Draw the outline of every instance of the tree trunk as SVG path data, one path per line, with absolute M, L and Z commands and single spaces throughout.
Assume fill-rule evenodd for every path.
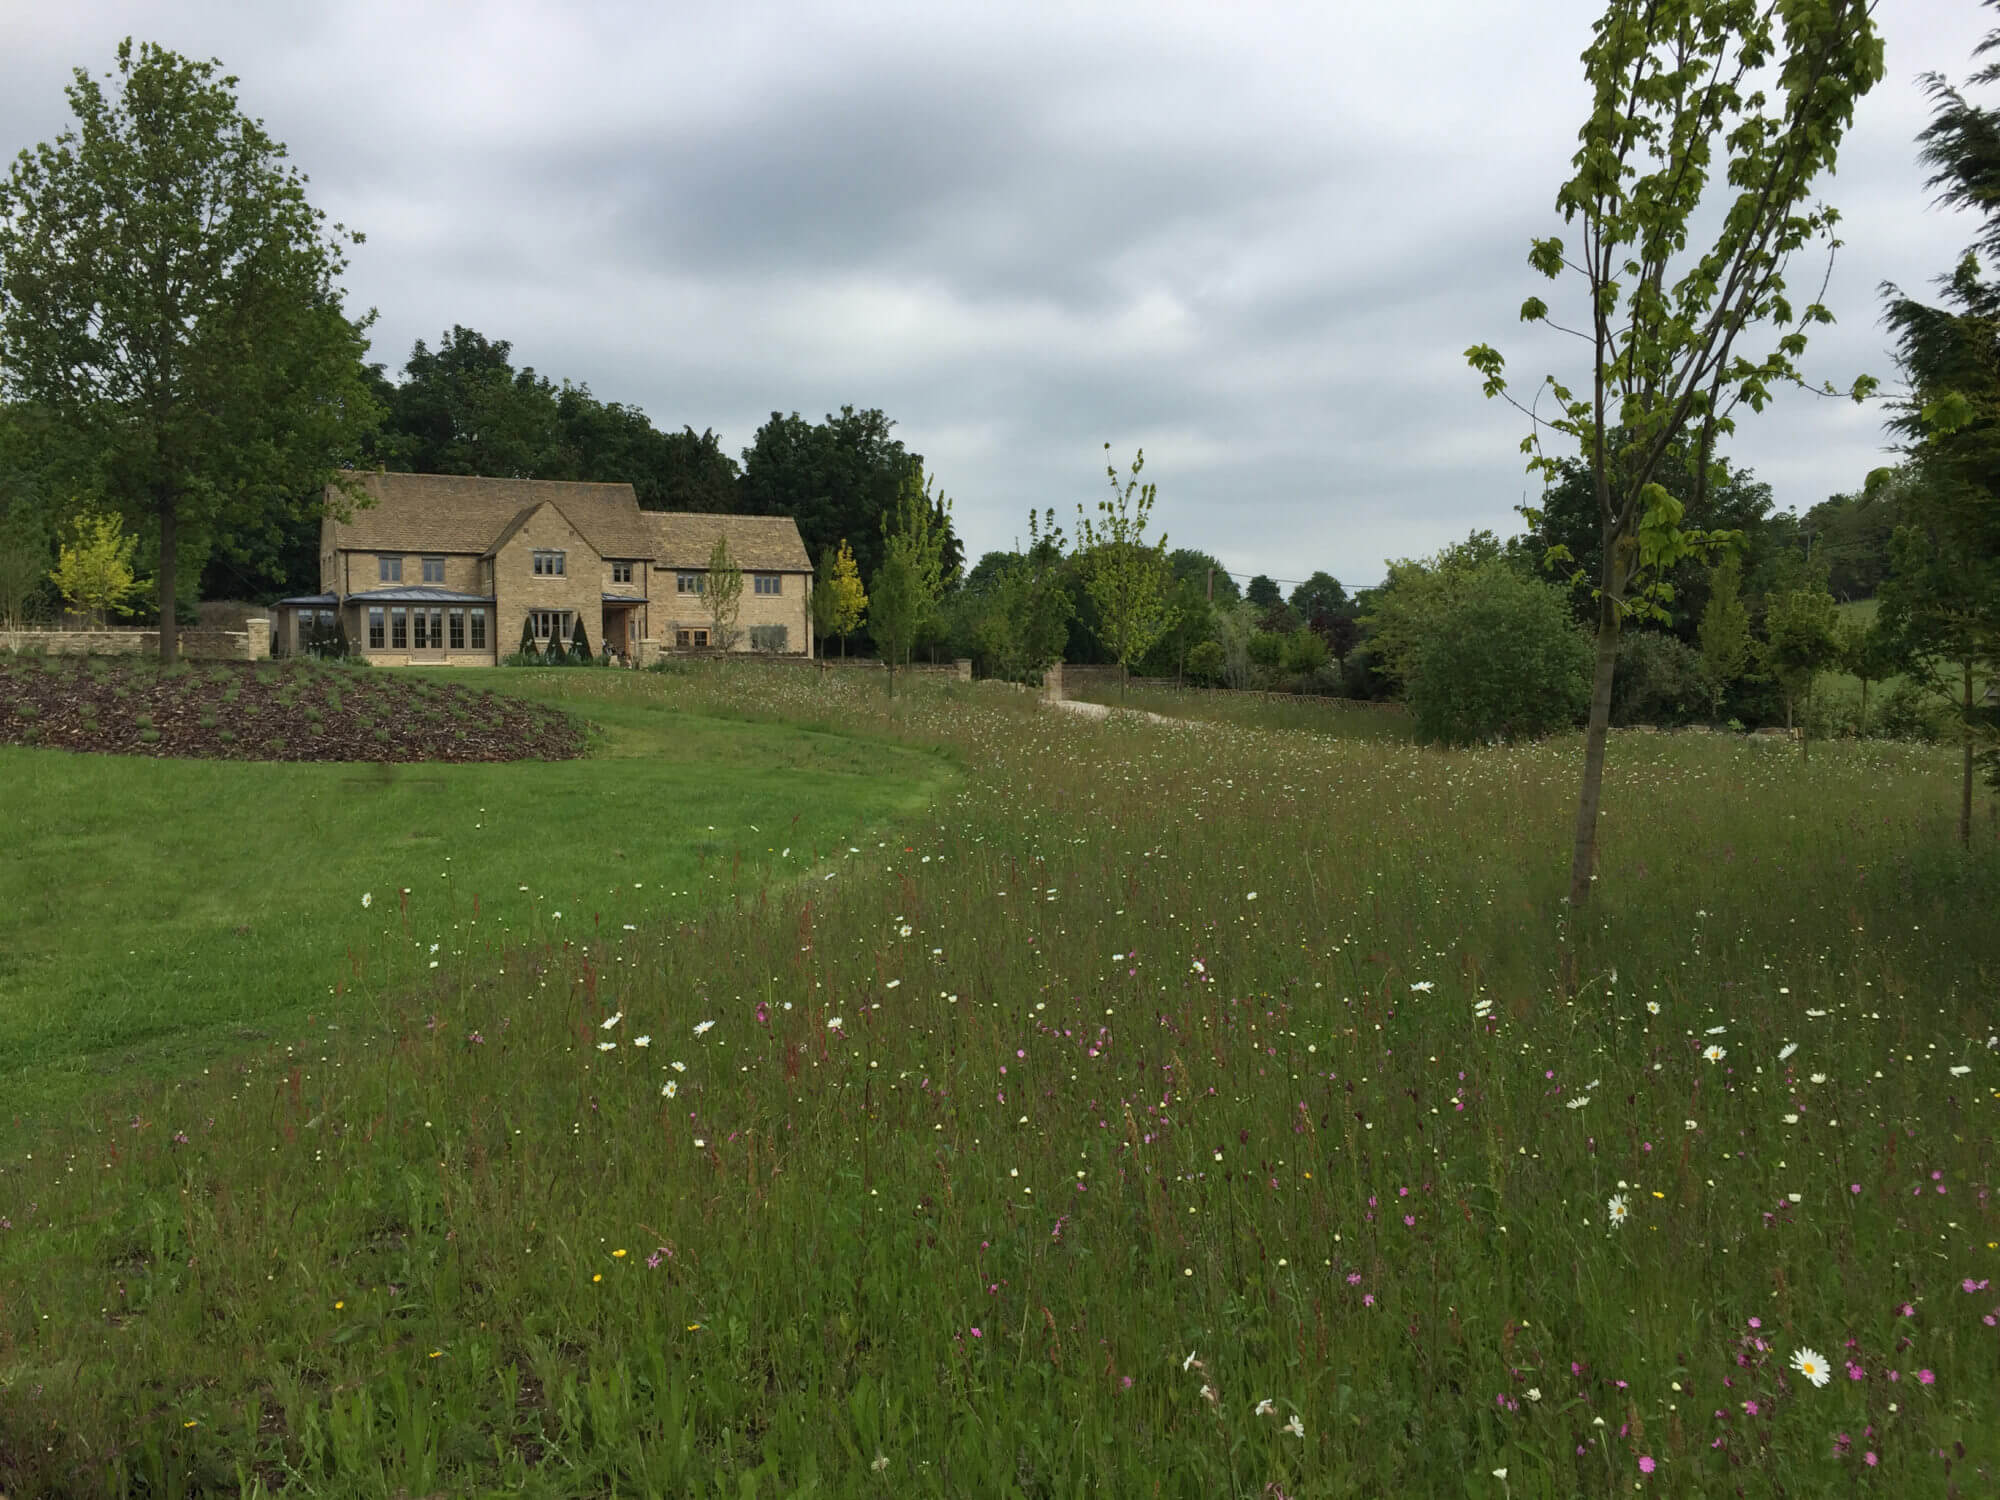
M 1584 774 L 1577 807 L 1569 895 L 1571 907 L 1586 906 L 1596 863 L 1597 831 L 1613 684 L 1621 631 L 1616 601 L 1601 601 L 1589 721 L 1586 736 Z
M 177 506 L 172 495 L 162 495 L 159 504 L 160 530 L 160 554 L 158 572 L 159 612 L 159 656 L 163 665 L 172 665 L 178 658 L 176 578 L 177 558 Z
M 1962 664 L 1963 695 L 1962 700 L 1962 734 L 1963 738 L 1961 798 L 1958 832 L 1961 845 L 1969 849 L 1972 813 L 1974 777 L 1974 752 L 1973 717 L 1974 709 L 1972 660 L 1968 657 Z
M 1810 723 L 1812 715 L 1813 695 L 1814 689 L 1810 679 L 1805 694 L 1805 713 L 1801 721 L 1799 731 L 1802 763 L 1809 760 Z
M 1860 718 L 1858 738 L 1865 740 L 1867 736 L 1867 716 L 1869 680 L 1864 677 L 1861 681 Z

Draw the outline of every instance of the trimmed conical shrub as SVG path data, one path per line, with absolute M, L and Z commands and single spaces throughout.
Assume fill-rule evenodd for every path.
M 524 616 L 521 636 L 517 653 L 524 658 L 533 658 L 539 654 L 533 628 L 533 615 Z
M 589 665 L 592 659 L 586 628 L 583 619 L 579 616 L 576 621 L 571 646 L 570 659 L 572 664 Z

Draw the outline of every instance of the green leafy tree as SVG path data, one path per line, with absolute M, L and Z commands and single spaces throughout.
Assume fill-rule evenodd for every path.
M 1301 676 L 1310 676 L 1322 670 L 1331 659 L 1331 652 L 1324 638 L 1314 632 L 1301 630 L 1285 637 L 1280 662 L 1284 671 Z
M 1204 599 L 1219 605 L 1232 604 L 1242 597 L 1240 586 L 1212 554 L 1195 549 L 1178 548 L 1170 551 L 1167 559 L 1176 581 L 1195 583 L 1202 591 Z
M 861 411 L 845 406 L 819 424 L 774 412 L 744 453 L 739 507 L 744 514 L 787 515 L 795 520 L 810 555 L 816 556 L 843 538 L 850 538 L 862 576 L 872 579 L 883 560 L 887 539 L 911 473 L 922 473 L 923 455 L 908 452 L 890 432 L 895 423 L 876 408 Z M 955 578 L 963 563 L 963 554 L 946 512 L 934 512 L 931 524 L 942 532 L 940 560 L 944 575 Z
M 19 515 L 0 515 L 0 630 L 20 629 L 35 609 L 48 576 L 49 539 L 34 517 L 24 513 Z
M 703 602 L 712 624 L 711 641 L 717 650 L 728 651 L 734 648 L 739 635 L 737 626 L 744 584 L 744 575 L 731 555 L 726 535 L 718 535 L 710 554 L 704 583 Z
M 870 592 L 870 626 L 886 666 L 889 696 L 895 696 L 898 668 L 907 664 L 912 647 L 930 623 L 948 579 L 944 555 L 949 534 L 950 501 L 941 495 L 934 498 L 920 468 L 907 471 L 897 505 L 884 518 L 885 545 L 883 561 Z
M 1541 735 L 1574 725 L 1589 706 L 1591 647 L 1571 615 L 1563 589 L 1523 574 L 1496 557 L 1474 567 L 1425 622 L 1409 666 L 1407 696 L 1413 725 L 1422 739 L 1448 745 L 1469 745 L 1500 737 L 1512 740 Z
M 1723 701 L 1734 682 L 1741 678 L 1753 660 L 1754 646 L 1748 611 L 1741 598 L 1741 563 L 1732 555 L 1713 566 L 1709 573 L 1709 598 L 1701 616 L 1698 634 L 1705 682 L 1709 696 L 1711 714 L 1719 718 Z
M 1140 484 L 1143 449 L 1139 450 L 1122 487 L 1116 466 L 1106 465 L 1113 498 L 1099 502 L 1094 520 L 1079 506 L 1076 561 L 1086 589 L 1098 613 L 1100 638 L 1121 670 L 1121 699 L 1132 663 L 1142 657 L 1173 624 L 1165 534 L 1148 543 L 1145 534 L 1157 492 L 1153 483 Z
M 1850 618 L 1840 621 L 1840 667 L 1861 683 L 1861 721 L 1857 731 L 1864 740 L 1868 737 L 1868 690 L 1871 684 L 1884 681 L 1894 676 L 1901 663 L 1894 635 L 1882 625 L 1881 615 L 1868 620 Z
M 821 556 L 822 581 L 816 587 L 814 599 L 816 628 L 824 635 L 830 634 L 840 636 L 844 658 L 847 637 L 864 622 L 869 602 L 854 555 L 844 537 L 836 547 L 826 549 Z
M 61 546 L 56 570 L 50 575 L 70 609 L 85 615 L 93 627 L 102 628 L 110 612 L 120 608 L 141 591 L 132 568 L 137 539 L 124 533 L 121 519 L 114 514 L 90 512 L 79 517 L 73 525 L 70 539 Z
M 1186 666 L 1187 675 L 1194 682 L 1206 685 L 1213 685 L 1223 680 L 1226 664 L 1223 645 L 1219 640 L 1210 639 L 1199 644 L 1190 651 Z
M 1809 758 L 1810 714 L 1796 715 L 1797 708 L 1809 707 L 1818 675 L 1838 665 L 1842 656 L 1837 602 L 1824 589 L 1789 590 L 1770 601 L 1766 611 L 1764 661 L 1784 695 L 1788 730 L 1799 720 L 1802 757 Z
M 1343 585 L 1325 571 L 1314 571 L 1306 581 L 1295 587 L 1288 601 L 1293 611 L 1306 626 L 1322 634 L 1326 632 L 1320 621 L 1330 621 L 1352 613 L 1352 601 Z
M 1539 297 L 1524 302 L 1521 317 L 1578 338 L 1590 349 L 1589 385 L 1580 392 L 1551 375 L 1542 384 L 1556 405 L 1550 418 L 1528 405 L 1530 467 L 1554 480 L 1564 459 L 1544 448 L 1545 438 L 1571 441 L 1590 470 L 1602 537 L 1590 711 L 1572 851 L 1569 900 L 1584 905 L 1595 868 L 1599 809 L 1620 629 L 1628 613 L 1664 614 L 1672 569 L 1716 539 L 1685 524 L 1690 506 L 1659 483 L 1659 468 L 1677 444 L 1687 443 L 1697 494 L 1711 482 L 1714 439 L 1733 431 L 1738 406 L 1761 411 L 1777 384 L 1797 381 L 1808 326 L 1833 318 L 1817 300 L 1795 309 L 1784 278 L 1792 256 L 1819 237 L 1832 241 L 1836 211 L 1808 198 L 1819 175 L 1831 170 L 1857 101 L 1883 76 L 1882 45 L 1866 0 L 1675 0 L 1610 0 L 1583 55 L 1593 106 L 1556 207 L 1582 234 L 1573 247 L 1554 237 L 1536 240 L 1529 263 L 1551 280 L 1571 271 L 1582 284 L 1580 328 L 1557 323 Z M 1492 397 L 1507 392 L 1501 355 L 1477 344 L 1466 355 Z M 1718 183 L 1727 185 L 1708 243 L 1693 240 L 1690 221 Z M 1780 327 L 1767 352 L 1748 354 L 1738 347 L 1747 329 L 1767 323 Z M 1861 400 L 1874 386 L 1864 377 L 1850 393 Z
M 1251 579 L 1245 590 L 1245 598 L 1265 612 L 1279 607 L 1283 602 L 1283 596 L 1277 583 L 1267 575 L 1258 574 Z
M 1486 564 L 1504 561 L 1502 545 L 1492 531 L 1474 530 L 1463 543 L 1456 543 L 1423 560 L 1390 560 L 1384 585 L 1366 595 L 1360 622 L 1368 632 L 1369 651 L 1381 675 L 1398 688 L 1406 684 L 1414 671 L 1415 655 L 1429 637 L 1436 617 Z
M 1919 140 L 1942 204 L 1973 210 L 1983 220 L 1977 242 L 1942 285 L 1942 305 L 1925 304 L 1889 285 L 1887 315 L 1908 387 L 1892 424 L 1905 440 L 1905 469 L 1870 476 L 1869 494 L 1896 494 L 1901 502 L 1879 622 L 1895 640 L 1909 676 L 1920 685 L 1947 694 L 1956 703 L 1962 762 L 1958 831 L 1961 844 L 1970 845 L 1974 768 L 1984 760 L 1991 786 L 2000 791 L 2000 708 L 1980 694 L 1979 680 L 2000 681 L 2000 426 L 2000 285 L 1983 273 L 2000 250 L 2000 110 L 1975 105 L 1935 73 L 1925 80 L 1937 107 Z M 2000 65 L 1989 65 L 1971 79 L 1976 86 L 2000 82 Z M 2000 30 L 1982 42 L 1981 54 L 2000 49 Z
M 77 126 L 17 157 L 0 190 L 0 397 L 35 402 L 48 412 L 94 493 L 157 536 L 162 659 L 174 660 L 180 539 L 254 523 L 284 496 L 321 496 L 338 460 L 380 416 L 362 367 L 366 323 L 345 317 L 337 284 L 352 236 L 307 203 L 304 176 L 285 162 L 285 148 L 236 108 L 235 79 L 164 49 L 127 40 L 118 47 L 115 98 L 81 68 L 66 92 Z
M 969 578 L 964 594 L 969 617 L 971 644 L 990 674 L 1017 681 L 1037 681 L 1051 664 L 1062 659 L 1074 607 L 1063 577 L 1063 535 L 1051 509 L 1040 516 L 1029 512 L 1030 545 L 1025 553 L 988 554 L 992 564 L 976 586 Z

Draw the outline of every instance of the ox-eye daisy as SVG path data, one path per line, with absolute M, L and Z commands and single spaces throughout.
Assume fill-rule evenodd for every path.
M 1816 1351 L 1808 1347 L 1802 1347 L 1794 1353 L 1791 1363 L 1796 1370 L 1816 1387 L 1823 1387 L 1830 1381 L 1831 1373 L 1826 1360 Z

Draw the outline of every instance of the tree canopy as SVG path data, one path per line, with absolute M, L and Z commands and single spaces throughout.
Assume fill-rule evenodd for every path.
M 154 536 L 161 619 L 174 620 L 181 544 L 227 529 L 256 528 L 318 506 L 326 479 L 380 417 L 362 364 L 368 320 L 345 316 L 339 284 L 347 247 L 361 240 L 308 203 L 303 174 L 287 163 L 285 147 L 237 108 L 234 76 L 149 43 L 128 40 L 118 46 L 111 90 L 79 68 L 66 92 L 76 122 L 56 139 L 19 154 L 0 190 L 0 400 L 26 402 L 44 412 L 78 496 L 115 509 Z M 177 655 L 176 632 L 161 630 L 161 657 Z

